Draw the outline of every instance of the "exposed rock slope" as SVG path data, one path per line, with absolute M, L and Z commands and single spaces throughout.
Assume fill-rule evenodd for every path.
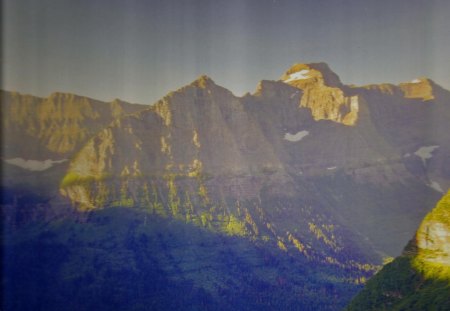
M 450 194 L 449 191 L 439 202 L 435 208 L 424 218 L 414 238 L 405 249 L 403 254 L 385 267 L 372 279 L 368 282 L 364 290 L 349 305 L 348 310 L 448 310 L 450 306 Z
M 87 140 L 115 119 L 124 115 L 144 109 L 143 105 L 130 104 L 117 100 L 107 103 L 71 94 L 55 93 L 46 98 L 41 98 L 14 92 L 1 91 L 2 109 L 2 132 L 6 134 L 3 139 L 3 145 L 2 154 L 3 158 L 9 158 L 20 157 L 25 159 L 44 160 L 50 158 L 70 157 L 72 153 L 77 151 Z
M 448 192 L 441 200 L 438 204 L 425 218 L 421 224 L 415 236 L 415 240 L 417 247 L 417 256 L 419 260 L 432 265 L 443 266 L 448 266 L 450 269 L 450 192 Z
M 332 120 L 347 125 L 353 125 L 357 122 L 359 109 L 359 103 L 358 96 L 348 96 L 344 90 L 341 82 L 339 78 L 335 73 L 331 71 L 327 64 L 323 63 L 315 63 L 311 64 L 297 64 L 290 68 L 281 78 L 282 81 L 303 90 L 304 94 L 300 102 L 300 106 L 309 108 L 315 120 Z
M 1 91 L 2 144 L 1 148 L 2 190 L 2 203 L 25 206 L 30 204 L 34 205 L 46 202 L 57 194 L 58 186 L 67 169 L 73 155 L 92 137 L 114 120 L 125 115 L 147 108 L 147 106 L 126 103 L 118 100 L 107 103 L 71 94 L 55 93 L 46 98 L 42 98 L 13 92 Z M 26 209 L 32 209 L 29 205 Z

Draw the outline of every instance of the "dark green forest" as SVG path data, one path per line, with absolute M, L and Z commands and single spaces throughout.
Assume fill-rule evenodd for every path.
M 396 259 L 391 263 L 385 266 L 382 271 L 369 280 L 366 286 L 347 308 L 346 311 L 373 310 L 408 311 L 426 310 L 443 311 L 450 310 L 450 282 L 447 280 L 440 280 L 436 278 L 428 278 L 417 270 L 413 265 L 411 257 L 403 256 Z
M 9 233 L 3 237 L 3 310 L 332 310 L 341 310 L 361 287 L 346 278 L 352 273 L 329 265 L 312 264 L 302 257 L 289 255 L 275 246 L 245 239 L 212 233 L 203 229 L 173 220 L 159 218 L 142 210 L 126 208 L 110 208 L 89 213 L 71 216 L 61 220 L 49 222 L 34 222 L 17 229 L 4 231 Z

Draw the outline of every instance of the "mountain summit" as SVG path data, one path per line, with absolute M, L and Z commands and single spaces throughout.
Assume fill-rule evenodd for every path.
M 326 63 L 313 63 L 309 64 L 295 64 L 281 77 L 281 81 L 304 91 L 299 105 L 310 109 L 315 120 L 330 120 L 347 125 L 351 126 L 355 125 L 358 119 L 359 109 L 359 103 L 358 96 L 349 96 L 345 90 L 339 78 L 329 67 Z
M 206 88 L 216 86 L 215 82 L 208 76 L 206 75 L 200 75 L 195 81 L 191 83 L 191 85 L 196 86 L 200 88 Z
M 410 98 L 416 98 L 426 100 L 430 100 L 435 99 L 435 87 L 437 86 L 432 80 L 425 78 L 418 78 L 409 82 L 400 84 L 400 87 L 404 93 L 405 97 Z
M 302 88 L 308 85 L 315 84 L 322 86 L 338 87 L 342 87 L 342 84 L 337 74 L 332 71 L 326 63 L 320 62 L 322 63 L 299 64 L 295 64 L 285 72 L 281 78 L 281 81 L 297 87 Z

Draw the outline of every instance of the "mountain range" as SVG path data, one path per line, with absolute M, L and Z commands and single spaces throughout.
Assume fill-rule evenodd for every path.
M 345 85 L 326 63 L 292 65 L 277 81 L 261 81 L 254 92 L 239 98 L 204 75 L 149 106 L 125 103 L 119 100 L 107 103 L 75 95 L 56 93 L 44 98 L 2 91 L 2 215 L 5 228 L 4 246 L 12 256 L 10 272 L 32 265 L 26 257 L 27 251 L 40 243 L 47 244 L 42 257 L 47 258 L 55 248 L 67 249 L 61 258 L 44 260 L 36 278 L 45 283 L 50 278 L 61 283 L 61 292 L 43 301 L 24 290 L 11 290 L 10 297 L 27 298 L 38 306 L 55 309 L 69 296 L 62 288 L 80 284 L 104 288 L 108 281 L 123 282 L 120 276 L 135 273 L 138 280 L 122 287 L 139 286 L 132 294 L 124 290 L 114 296 L 133 302 L 130 310 L 176 308 L 172 303 L 189 303 L 198 309 L 215 309 L 228 305 L 237 310 L 267 309 L 336 310 L 342 309 L 351 298 L 388 258 L 399 255 L 431 208 L 450 186 L 450 93 L 431 80 L 422 78 L 398 85 L 386 84 L 362 86 Z M 69 303 L 75 310 L 94 298 L 105 299 L 111 295 L 101 290 L 93 296 L 91 291 L 82 292 Z M 6 283 L 11 288 L 35 288 L 37 281 L 26 278 L 15 280 L 9 275 Z M 139 277 L 139 271 L 148 271 L 165 286 L 152 287 Z M 100 280 L 89 267 L 102 260 L 109 270 Z M 159 293 L 161 298 L 147 299 L 136 291 Z M 52 266 L 61 268 L 48 276 L 39 274 Z M 28 306 L 10 303 L 7 309 L 25 310 Z M 134 262 L 133 272 L 123 272 L 128 261 Z M 103 251 L 95 254 L 85 252 L 90 247 Z M 167 290 L 168 283 L 176 289 L 172 292 Z M 111 237 L 112 247 L 104 244 Z

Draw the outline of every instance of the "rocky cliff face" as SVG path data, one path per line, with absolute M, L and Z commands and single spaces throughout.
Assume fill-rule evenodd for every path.
M 450 164 L 448 154 L 448 141 L 450 110 L 450 93 L 439 86 L 431 80 L 421 79 L 395 86 L 386 84 L 352 88 L 352 91 L 357 92 L 369 106 L 371 124 L 375 126 L 376 130 L 390 146 L 396 149 L 406 168 L 414 175 L 422 180 L 431 187 L 442 193 L 450 187 L 448 165 Z
M 145 106 L 126 103 L 118 100 L 109 103 L 105 103 L 92 99 L 71 94 L 59 93 L 54 93 L 47 98 L 42 98 L 11 92 L 1 91 L 3 125 L 2 132 L 9 134 L 4 137 L 2 154 L 4 158 L 19 157 L 29 159 L 43 160 L 54 157 L 68 157 L 76 151 L 91 137 L 115 119 L 124 115 L 144 109 Z
M 422 222 L 416 234 L 415 239 L 417 250 L 417 257 L 424 262 L 434 265 L 441 265 L 450 267 L 450 192 L 448 192 L 439 202 L 437 206 L 428 214 Z
M 386 266 L 369 281 L 363 291 L 357 295 L 346 310 L 398 310 L 402 309 L 413 310 L 433 309 L 440 310 L 447 310 L 450 306 L 450 212 L 450 192 L 448 192 L 424 219 L 420 225 L 414 237 L 406 247 L 402 255 Z
M 358 96 L 348 96 L 344 90 L 339 78 L 325 63 L 315 63 L 311 64 L 297 64 L 292 67 L 281 77 L 281 81 L 300 89 L 304 91 L 300 104 L 301 107 L 309 108 L 315 120 L 330 120 L 347 125 L 355 125 L 358 119 L 359 105 L 359 101 Z
M 26 214 L 37 206 L 44 205 L 49 199 L 57 196 L 59 184 L 65 173 L 72 157 L 87 141 L 114 120 L 123 116 L 146 108 L 146 106 L 125 103 L 119 100 L 107 103 L 71 94 L 55 93 L 46 98 L 42 98 L 13 92 L 1 91 L 2 143 L 2 156 L 1 160 L 2 178 L 2 202 L 14 206 L 21 205 Z M 15 213 L 13 208 L 5 208 L 4 213 Z M 45 209 L 50 209 L 46 204 Z

